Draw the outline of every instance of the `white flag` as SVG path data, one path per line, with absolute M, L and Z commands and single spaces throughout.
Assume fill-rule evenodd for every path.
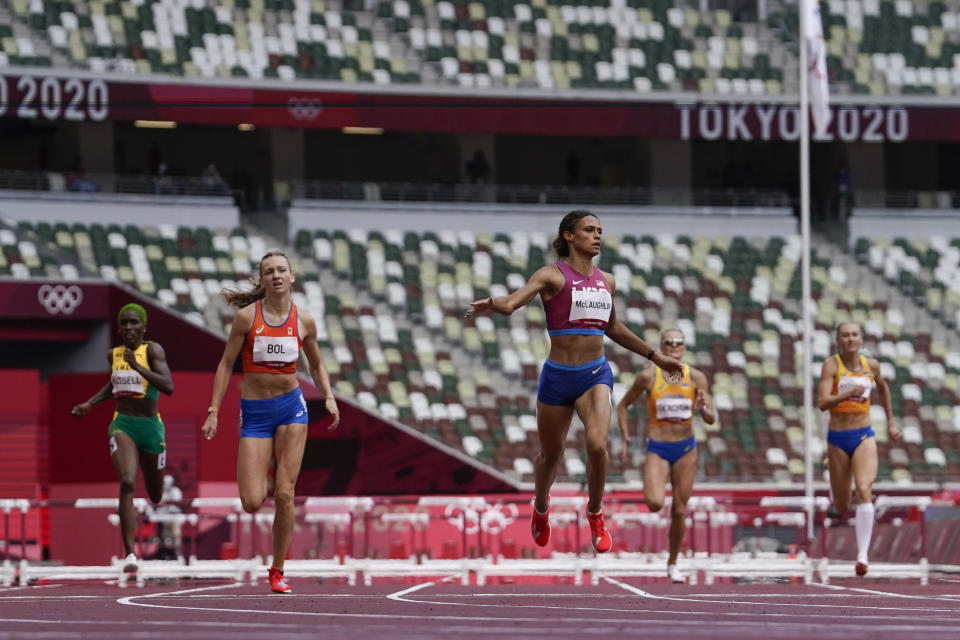
M 800 8 L 804 13 L 807 56 L 807 69 L 809 73 L 810 103 L 811 112 L 814 122 L 816 134 L 824 134 L 829 123 L 829 99 L 828 80 L 826 60 L 826 45 L 823 37 L 820 4 L 819 0 L 801 0 Z

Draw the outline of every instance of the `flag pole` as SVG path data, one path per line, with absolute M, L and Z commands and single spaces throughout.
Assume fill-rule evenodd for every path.
M 811 335 L 810 229 L 809 123 L 809 75 L 810 65 L 807 40 L 808 22 L 813 14 L 805 9 L 815 0 L 800 0 L 798 4 L 799 14 L 799 45 L 800 97 L 799 113 L 800 135 L 800 204 L 802 295 L 802 353 L 804 441 L 804 469 L 805 507 L 807 515 L 807 540 L 812 542 L 814 531 L 814 506 L 812 444 L 813 432 L 812 387 L 811 372 L 812 366 Z

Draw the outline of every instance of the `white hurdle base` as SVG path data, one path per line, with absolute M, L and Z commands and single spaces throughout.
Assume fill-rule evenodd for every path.
M 922 586 L 928 585 L 929 579 L 930 566 L 927 558 L 921 558 L 917 564 L 872 562 L 868 566 L 868 572 L 864 578 L 896 578 L 919 579 Z M 857 577 L 855 571 L 855 562 L 831 562 L 822 557 L 817 564 L 817 572 L 820 582 L 829 585 L 831 578 L 852 578 Z
M 745 578 L 749 579 L 764 578 L 801 578 L 806 585 L 813 581 L 813 562 L 802 552 L 793 558 L 778 554 L 756 554 L 740 553 L 725 555 L 717 555 L 701 559 L 694 565 L 705 572 L 705 585 L 712 585 L 717 577 Z
M 148 579 L 167 579 L 190 578 L 194 579 L 209 578 L 232 579 L 237 583 L 242 583 L 246 575 L 256 563 L 251 560 L 201 560 L 191 557 L 188 564 L 182 557 L 177 560 L 139 560 L 136 578 L 137 586 L 142 587 Z
M 565 556 L 556 555 L 549 559 L 500 559 L 495 563 L 483 561 L 476 566 L 476 578 L 478 587 L 485 585 L 487 577 L 496 576 L 545 576 L 572 577 L 575 585 L 583 584 L 583 573 L 585 566 L 585 559 L 573 555 Z
M 25 585 L 37 580 L 74 580 L 87 579 L 116 580 L 121 587 L 126 587 L 129 576 L 123 570 L 123 560 L 115 557 L 111 559 L 111 565 L 103 566 L 64 566 L 41 563 L 32 563 L 26 560 L 21 560 L 19 564 L 19 584 Z
M 303 560 L 285 560 L 283 569 L 285 577 L 345 578 L 350 586 L 356 585 L 357 561 L 346 556 L 341 564 L 339 558 Z M 250 583 L 256 585 L 259 578 L 266 577 L 269 569 L 272 565 L 272 560 L 268 558 L 266 563 L 259 559 L 250 564 Z
M 424 577 L 453 576 L 458 577 L 461 585 L 469 585 L 471 571 L 475 571 L 479 574 L 481 560 L 464 559 L 438 560 L 425 560 L 419 563 L 414 558 L 408 560 L 402 559 L 358 559 L 354 561 L 354 569 L 362 572 L 364 585 L 371 586 L 373 577 Z
M 667 569 L 668 553 L 638 553 L 622 552 L 615 555 L 599 555 L 587 562 L 586 567 L 591 573 L 591 585 L 597 585 L 601 577 L 639 577 L 668 578 Z M 696 585 L 698 580 L 698 569 L 694 560 L 681 556 L 677 562 L 678 568 L 687 578 L 689 585 Z

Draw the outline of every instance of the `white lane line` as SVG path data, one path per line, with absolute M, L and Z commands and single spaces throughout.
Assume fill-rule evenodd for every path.
M 429 604 L 441 606 L 515 608 L 526 609 L 557 609 L 569 611 L 587 611 L 611 613 L 636 613 L 641 612 L 664 613 L 657 609 L 641 609 L 634 607 L 627 609 L 600 607 L 579 607 L 567 605 L 553 605 L 539 604 L 531 605 L 500 603 L 493 604 L 413 599 L 404 596 L 429 584 L 398 591 L 388 597 L 393 600 L 418 604 Z M 758 602 L 730 600 L 720 604 L 750 605 L 768 607 L 774 606 L 795 608 L 802 607 L 821 609 L 827 608 L 864 609 L 871 611 L 897 611 L 900 615 L 884 617 L 896 621 L 911 619 L 924 620 L 921 617 L 908 618 L 903 612 L 930 612 L 960 615 L 960 609 L 941 609 L 911 608 L 906 610 L 902 607 L 851 606 L 844 605 Z M 611 578 L 604 576 L 605 580 L 637 595 L 655 600 L 664 600 L 688 603 L 704 603 L 715 605 L 718 601 L 683 597 L 659 596 Z M 684 614 L 694 616 L 714 616 L 745 617 L 761 615 L 768 617 L 803 617 L 811 614 L 795 613 L 777 613 L 766 611 L 760 613 L 740 612 L 685 611 Z M 848 617 L 876 619 L 881 616 L 874 613 L 865 613 L 860 615 L 848 613 Z M 435 594 L 434 598 L 444 598 L 444 594 Z
M 937 600 L 942 601 L 955 602 L 955 597 L 944 597 L 939 595 L 935 596 L 934 595 L 928 596 L 890 592 L 854 587 L 848 587 L 840 585 L 813 583 L 817 586 L 832 590 L 843 590 L 866 594 L 897 598 L 923 600 Z
M 813 608 L 823 609 L 828 608 L 837 608 L 873 611 L 923 612 L 950 613 L 960 615 L 960 609 L 944 609 L 922 608 L 887 607 L 866 605 L 830 604 L 807 604 L 796 602 L 755 602 L 736 600 L 719 601 L 689 597 L 679 597 L 653 594 L 628 584 L 604 575 L 603 579 L 610 583 L 642 597 L 657 600 L 662 600 L 691 603 L 750 605 L 770 607 Z M 763 612 L 764 616 L 795 615 L 799 614 L 780 614 L 768 612 Z M 864 617 L 876 618 L 876 614 L 864 614 Z M 685 615 L 695 615 L 700 612 L 684 612 Z M 724 615 L 757 615 L 753 614 L 741 613 L 743 614 L 721 614 Z M 904 616 L 894 616 L 893 619 L 902 619 Z M 848 612 L 847 617 L 858 617 Z
M 288 617 L 297 616 L 333 618 L 343 618 L 434 621 L 496 622 L 531 623 L 530 617 L 426 615 L 364 613 L 298 611 L 272 611 L 261 608 L 247 609 L 169 605 L 134 601 L 197 593 L 216 589 L 233 588 L 240 585 L 220 585 L 172 592 L 127 596 L 116 601 L 121 604 L 141 607 L 187 611 L 199 611 L 218 614 L 229 613 L 247 613 L 259 616 L 274 614 Z M 427 604 L 458 606 L 506 607 L 523 608 L 582 610 L 591 612 L 589 616 L 557 618 L 553 621 L 596 623 L 596 613 L 600 611 L 615 613 L 632 613 L 633 617 L 603 620 L 606 624 L 635 623 L 640 619 L 650 623 L 660 622 L 677 626 L 694 626 L 703 624 L 702 620 L 678 620 L 676 611 L 633 609 L 624 610 L 589 607 L 559 607 L 532 605 L 472 604 L 411 600 L 404 597 L 404 593 L 411 593 L 414 587 L 424 588 L 433 582 L 423 586 L 415 585 L 394 594 L 394 600 L 422 605 Z M 740 617 L 763 615 L 764 621 L 736 621 L 712 620 L 711 624 L 721 626 L 734 626 L 748 624 L 777 624 L 769 619 L 774 617 L 793 618 L 792 625 L 803 624 L 795 619 L 809 616 L 794 614 L 766 612 L 758 613 L 734 612 L 682 612 L 688 616 Z M 919 618 L 920 624 L 907 625 L 906 620 L 914 619 L 903 615 L 895 617 L 872 615 L 866 616 L 873 620 L 889 619 L 900 621 L 901 625 L 869 625 L 873 630 L 956 630 L 955 621 L 944 621 L 944 626 L 925 625 L 926 620 Z M 654 595 L 624 584 L 636 594 L 656 599 L 685 600 Z M 862 624 L 843 625 L 832 622 L 833 629 L 845 626 L 852 631 L 864 629 Z M 909 611 L 932 611 L 942 613 L 958 613 L 954 610 L 913 609 Z M 650 613 L 668 615 L 658 619 L 649 618 Z M 848 613 L 847 618 L 859 617 Z
M 161 592 L 149 594 L 133 595 L 116 599 L 119 604 L 139 606 L 169 608 L 161 605 L 152 605 L 141 603 L 135 603 L 131 600 L 138 599 L 155 598 L 170 595 L 177 595 L 186 594 L 230 588 L 236 588 L 243 585 L 234 583 L 233 584 L 209 586 L 171 592 Z
M 402 596 L 434 585 L 434 582 L 425 582 L 391 594 L 385 595 L 389 599 L 399 601 L 404 601 Z

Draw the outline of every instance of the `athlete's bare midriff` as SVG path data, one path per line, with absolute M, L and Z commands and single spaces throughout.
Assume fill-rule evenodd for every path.
M 241 395 L 243 399 L 252 400 L 273 398 L 291 392 L 299 386 L 296 374 L 246 373 L 241 384 Z
M 673 423 L 664 425 L 648 426 L 647 438 L 662 442 L 678 442 L 686 440 L 694 435 L 692 423 Z
M 142 398 L 118 397 L 116 400 L 116 411 L 120 414 L 135 417 L 153 417 L 157 415 L 158 411 L 158 403 L 156 399 L 152 398 Z
M 828 429 L 832 431 L 839 431 L 856 429 L 865 427 L 871 424 L 870 413 L 831 413 L 829 418 Z
M 604 356 L 603 335 L 584 335 L 574 334 L 555 336 L 551 337 L 551 348 L 548 356 L 551 361 L 565 365 L 577 365 L 591 362 Z

